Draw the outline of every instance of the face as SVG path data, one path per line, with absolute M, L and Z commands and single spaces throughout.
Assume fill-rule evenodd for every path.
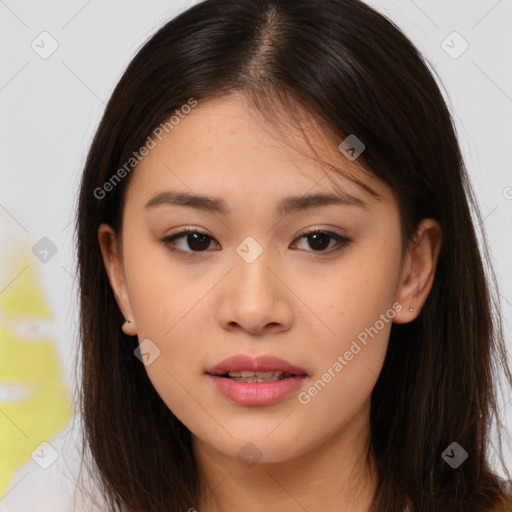
M 122 235 L 116 252 L 111 229 L 103 224 L 99 237 L 108 274 L 121 308 L 146 357 L 146 371 L 159 396 L 201 444 L 232 458 L 252 449 L 261 462 L 278 462 L 292 459 L 342 437 L 354 438 L 368 430 L 370 397 L 384 361 L 392 321 L 410 321 L 409 305 L 419 306 L 423 298 L 418 296 L 415 304 L 406 303 L 418 286 L 407 273 L 429 259 L 419 257 L 417 266 L 401 264 L 402 253 L 399 208 L 391 190 L 337 150 L 337 145 L 312 129 L 307 133 L 321 159 L 348 171 L 380 194 L 379 198 L 322 165 L 299 133 L 284 140 L 238 95 L 201 103 L 152 149 L 133 172 L 125 197 Z M 247 369 L 276 371 L 277 382 L 238 382 L 235 377 L 212 377 L 217 365 L 217 373 Z M 170 193 L 207 196 L 211 201 L 176 205 Z M 221 367 L 225 359 L 241 355 L 251 360 Z M 335 195 L 340 202 L 311 200 L 315 195 Z M 269 380 L 269 375 L 257 374 L 253 379 Z M 280 362 L 259 356 L 279 357 Z M 186 229 L 199 231 L 187 236 Z

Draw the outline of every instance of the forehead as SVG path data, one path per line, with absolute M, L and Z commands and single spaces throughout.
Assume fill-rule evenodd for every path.
M 278 191 L 305 195 L 308 191 L 323 192 L 342 191 L 362 199 L 373 197 L 354 182 L 340 175 L 336 170 L 347 173 L 368 186 L 382 196 L 388 194 L 387 186 L 365 170 L 355 161 L 351 161 L 338 150 L 339 142 L 327 131 L 322 129 L 305 109 L 299 107 L 300 126 L 296 125 L 281 112 L 276 113 L 276 121 L 272 123 L 272 116 L 266 117 L 239 93 L 228 96 L 199 102 L 188 114 L 182 116 L 169 132 L 162 135 L 161 140 L 155 139 L 156 144 L 136 167 L 129 186 L 131 197 L 143 196 L 160 191 L 167 185 L 179 186 L 180 190 L 197 193 L 215 190 L 216 194 L 237 195 L 237 190 L 268 197 Z

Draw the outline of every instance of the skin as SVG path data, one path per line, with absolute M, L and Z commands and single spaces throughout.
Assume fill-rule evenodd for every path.
M 285 141 L 240 94 L 202 102 L 146 156 L 133 173 L 126 192 L 122 237 L 105 224 L 97 230 L 105 266 L 120 308 L 130 323 L 126 331 L 141 340 L 150 339 L 162 352 L 146 369 L 153 385 L 165 403 L 193 434 L 193 448 L 209 494 L 205 492 L 200 503 L 201 512 L 245 510 L 252 511 L 340 510 L 367 511 L 376 483 L 373 467 L 364 465 L 369 438 L 370 397 L 384 361 L 391 325 L 389 321 L 347 365 L 307 404 L 300 403 L 297 395 L 318 380 L 358 336 L 398 302 L 402 307 L 392 320 L 398 323 L 410 322 L 419 314 L 431 288 L 441 243 L 441 228 L 435 220 L 425 218 L 418 228 L 416 242 L 408 247 L 403 263 L 399 211 L 392 189 L 338 152 L 337 143 L 320 133 L 304 111 L 303 121 L 312 145 L 323 160 L 346 170 L 373 188 L 382 197 L 376 198 L 355 183 L 326 169 L 314 156 L 301 134 L 290 129 Z M 240 353 L 252 355 L 272 354 L 306 370 L 309 377 L 300 389 L 274 405 L 253 407 L 234 404 L 217 391 L 204 371 L 228 357 Z M 278 216 L 276 207 L 283 197 L 341 190 L 365 202 L 366 209 L 348 205 L 329 205 Z M 165 205 L 143 208 L 151 198 L 168 189 L 223 198 L 231 213 L 225 216 L 181 206 Z M 337 233 L 353 241 L 336 252 L 328 252 L 340 244 L 328 238 L 328 247 L 318 249 L 319 243 L 300 235 L 309 227 Z M 183 231 L 188 226 L 208 233 L 203 252 L 186 236 L 165 245 L 163 237 Z M 240 257 L 235 248 L 249 235 L 264 249 L 261 255 L 250 264 Z M 255 446 L 261 456 L 255 465 L 246 465 L 236 455 L 248 442 Z

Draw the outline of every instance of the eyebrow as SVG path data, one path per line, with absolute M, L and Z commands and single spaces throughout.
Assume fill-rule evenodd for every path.
M 286 215 L 292 212 L 303 211 L 313 208 L 331 205 L 355 206 L 367 210 L 368 205 L 362 200 L 346 193 L 332 194 L 318 193 L 301 196 L 294 196 L 283 198 L 278 205 L 277 211 L 279 215 Z M 227 207 L 222 199 L 208 196 L 193 194 L 187 192 L 165 191 L 158 194 L 145 203 L 144 208 L 147 209 L 152 207 L 164 205 L 181 206 L 195 209 L 211 213 L 217 213 L 221 215 L 227 215 L 231 212 Z

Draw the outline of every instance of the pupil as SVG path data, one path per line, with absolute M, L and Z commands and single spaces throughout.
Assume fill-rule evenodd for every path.
M 320 240 L 320 247 L 315 247 L 318 249 L 325 249 L 329 244 L 329 240 L 330 236 L 326 234 L 318 233 L 316 233 L 308 236 L 314 240 L 312 247 L 313 248 L 315 248 L 314 244 L 319 240 L 318 239 Z M 323 241 L 324 243 L 321 242 Z
M 197 233 L 193 233 L 188 235 L 188 240 L 189 244 L 188 244 L 191 249 L 202 250 L 207 249 L 209 244 L 208 237 L 207 235 Z M 191 244 L 190 241 L 192 238 L 193 242 Z M 198 241 L 199 239 L 199 243 L 197 243 Z

